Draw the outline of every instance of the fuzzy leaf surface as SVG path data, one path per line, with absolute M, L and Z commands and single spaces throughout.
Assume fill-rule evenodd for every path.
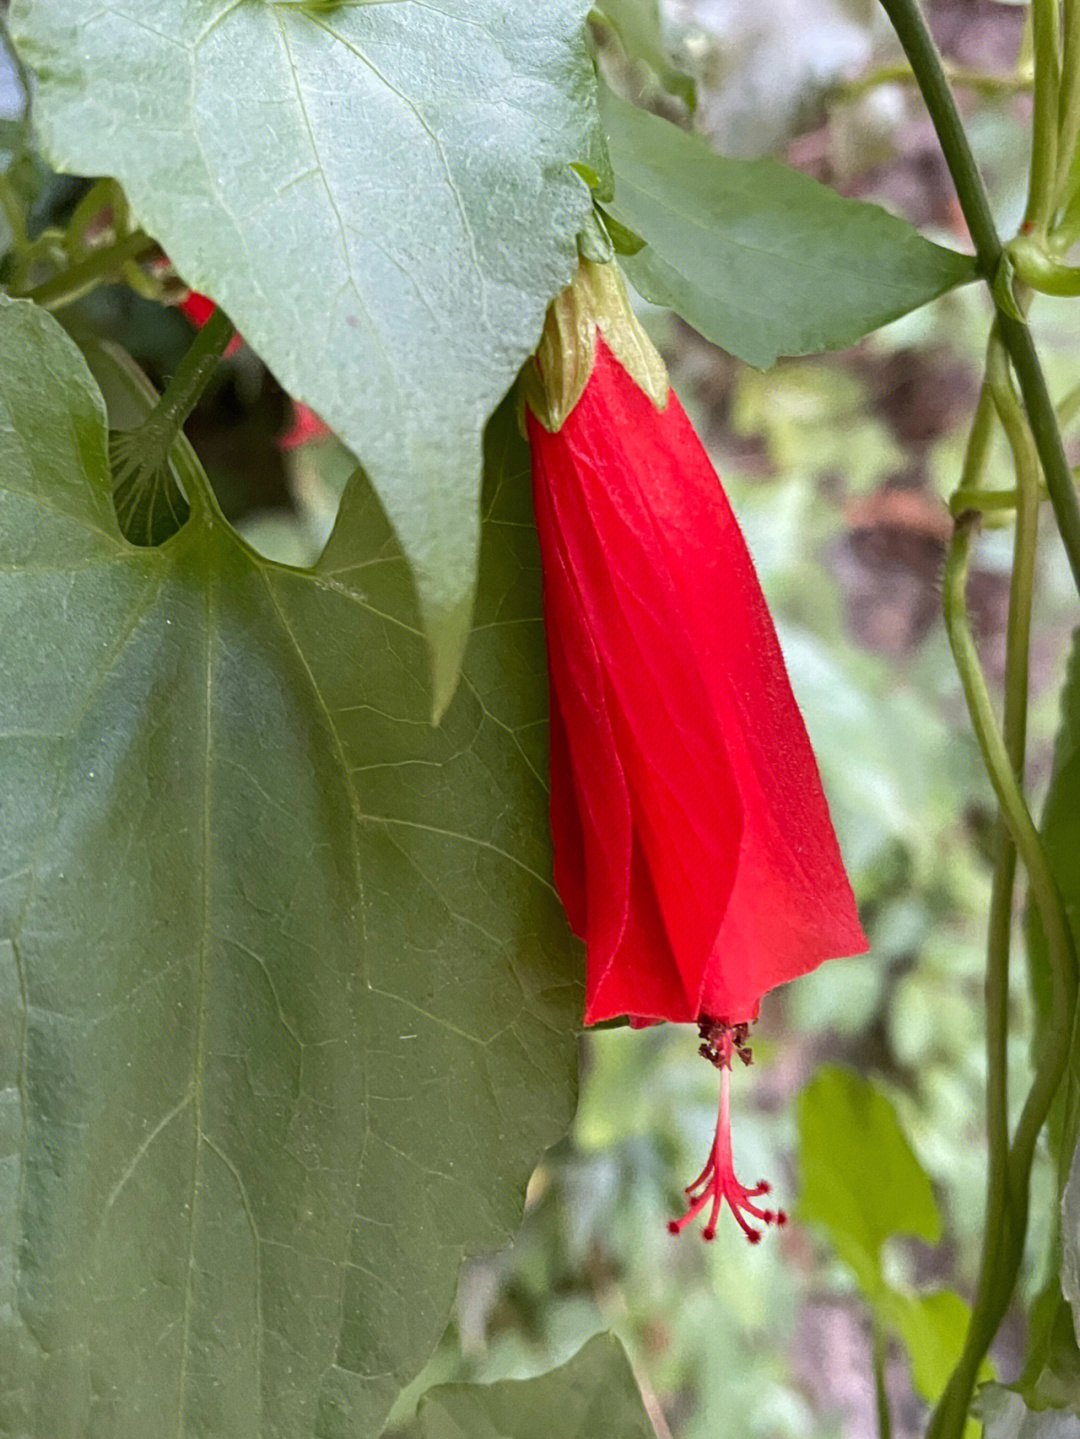
M 312 571 L 282 569 L 253 555 L 197 493 L 185 527 L 156 550 L 124 542 L 111 504 L 102 395 L 73 342 L 36 306 L 0 302 L 0 943 L 0 1433 L 26 1438 L 335 1439 L 376 1433 L 398 1389 L 424 1362 L 444 1325 L 463 1251 L 502 1244 L 517 1225 L 527 1174 L 571 1114 L 580 963 L 549 881 L 544 765 L 546 692 L 538 575 L 523 449 L 510 417 L 491 428 L 479 618 L 460 691 L 439 729 L 430 727 L 425 659 L 408 570 L 371 490 L 353 483 L 324 556 Z M 130 408 L 139 392 L 121 382 L 116 391 Z
M 483 427 L 537 341 L 546 306 L 574 272 L 576 236 L 591 200 L 572 163 L 606 173 L 595 113 L 595 83 L 584 34 L 587 0 L 508 5 L 502 0 L 440 0 L 440 4 L 273 0 L 156 0 L 151 15 L 141 0 L 105 0 L 87 10 L 63 0 L 23 0 L 14 7 L 11 30 L 36 79 L 34 117 L 44 147 L 57 169 L 119 178 L 141 224 L 161 242 L 186 281 L 220 303 L 290 393 L 315 409 L 364 463 L 415 573 L 433 656 L 436 709 L 451 693 L 468 629 L 475 584 Z

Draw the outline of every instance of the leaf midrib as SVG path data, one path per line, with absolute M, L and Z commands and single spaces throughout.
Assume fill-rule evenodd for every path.
M 191 1090 L 193 1139 L 191 1193 L 189 1216 L 187 1262 L 178 1387 L 177 1439 L 187 1439 L 187 1370 L 192 1321 L 196 1236 L 199 1216 L 203 1134 L 203 1089 L 205 1066 L 206 1017 L 206 964 L 210 930 L 211 801 L 212 713 L 214 675 L 213 640 L 214 589 L 216 582 L 216 566 L 208 564 L 205 586 L 205 706 L 203 720 L 203 792 L 201 925 L 198 955 L 198 1005 Z M 261 1370 L 258 1387 L 261 1396 Z M 262 1262 L 256 1253 L 256 1265 Z

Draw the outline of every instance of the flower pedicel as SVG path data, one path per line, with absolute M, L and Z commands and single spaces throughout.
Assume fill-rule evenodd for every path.
M 572 927 L 587 944 L 586 1024 L 624 1015 L 639 1025 L 663 1020 L 698 1024 L 701 1053 L 721 1071 L 717 1132 L 705 1168 L 687 1190 L 689 1208 L 671 1227 L 676 1232 L 708 1208 L 704 1236 L 711 1239 L 725 1201 L 751 1241 L 785 1214 L 761 1205 L 769 1185 L 743 1186 L 733 1171 L 729 1117 L 730 1069 L 735 1056 L 749 1063 L 748 1032 L 764 993 L 829 959 L 867 949 L 812 752 L 751 558 L 710 460 L 670 387 L 662 361 L 632 314 L 616 267 L 582 260 L 575 281 L 552 304 L 537 354 L 524 379 L 536 519 L 542 559 L 551 698 L 551 809 L 556 883 Z

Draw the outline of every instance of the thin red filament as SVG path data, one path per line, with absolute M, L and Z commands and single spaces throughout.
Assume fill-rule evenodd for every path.
M 735 1175 L 732 1156 L 730 1122 L 730 1078 L 733 1043 L 730 1029 L 726 1028 L 719 1041 L 718 1066 L 722 1075 L 717 1124 L 713 1141 L 705 1167 L 685 1191 L 689 1200 L 689 1209 L 681 1218 L 669 1221 L 668 1230 L 675 1235 L 710 1205 L 710 1212 L 702 1233 L 705 1240 L 710 1241 L 715 1237 L 718 1219 L 725 1200 L 750 1243 L 758 1243 L 764 1231 L 750 1222 L 752 1218 L 765 1226 L 786 1224 L 786 1211 L 763 1208 L 754 1201 L 770 1193 L 770 1184 L 762 1179 L 753 1187 L 744 1186 Z

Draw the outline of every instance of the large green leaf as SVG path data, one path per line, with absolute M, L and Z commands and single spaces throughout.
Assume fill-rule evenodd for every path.
M 851 344 L 868 332 L 976 276 L 972 259 L 926 241 L 910 224 L 869 203 L 846 199 L 796 170 L 771 160 L 735 160 L 718 155 L 701 140 L 601 89 L 602 114 L 615 175 L 614 218 L 645 240 L 647 247 L 621 261 L 634 285 L 648 300 L 672 308 L 710 340 L 752 365 L 765 369 L 780 356 L 806 354 Z
M 826 1066 L 802 1092 L 799 1103 L 801 1191 L 798 1212 L 801 1219 L 822 1224 L 837 1251 L 854 1270 L 865 1293 L 872 1297 L 882 1283 L 881 1250 L 887 1239 L 901 1233 L 934 1242 L 940 1237 L 940 1216 L 929 1179 L 912 1150 L 889 1098 L 861 1076 L 838 1066 Z
M 545 307 L 574 271 L 576 234 L 590 210 L 590 196 L 570 164 L 605 170 L 595 118 L 595 86 L 583 30 L 589 0 L 506 5 L 505 0 L 441 0 L 440 5 L 283 0 L 154 0 L 112 0 L 87 10 L 66 0 L 18 0 L 11 23 L 21 54 L 36 76 L 34 115 L 43 145 L 56 167 L 121 179 L 140 222 L 162 242 L 185 279 L 218 301 L 292 394 L 314 407 L 363 460 L 415 571 L 435 660 L 436 707 L 449 696 L 468 631 L 475 571 L 483 426 L 538 339 Z
M 421 1365 L 444 1324 L 462 1252 L 503 1242 L 516 1225 L 528 1169 L 567 1123 L 572 1101 L 578 960 L 549 880 L 544 774 L 545 661 L 523 448 L 509 416 L 491 439 L 479 613 L 461 689 L 438 730 L 429 726 L 425 658 L 407 569 L 371 491 L 352 485 L 326 553 L 312 572 L 281 569 L 248 552 L 195 488 L 190 521 L 160 549 L 135 549 L 122 539 L 111 507 L 102 398 L 72 342 L 35 306 L 0 302 L 0 1018 L 0 1433 L 27 1439 L 187 1439 L 339 1439 L 373 1435 L 402 1381 Z
M 449 1384 L 427 1391 L 416 1418 L 403 1439 L 655 1439 L 655 1431 L 647 1415 L 629 1363 L 620 1343 L 612 1335 L 600 1335 L 589 1341 L 567 1364 L 534 1379 L 487 1384 Z

